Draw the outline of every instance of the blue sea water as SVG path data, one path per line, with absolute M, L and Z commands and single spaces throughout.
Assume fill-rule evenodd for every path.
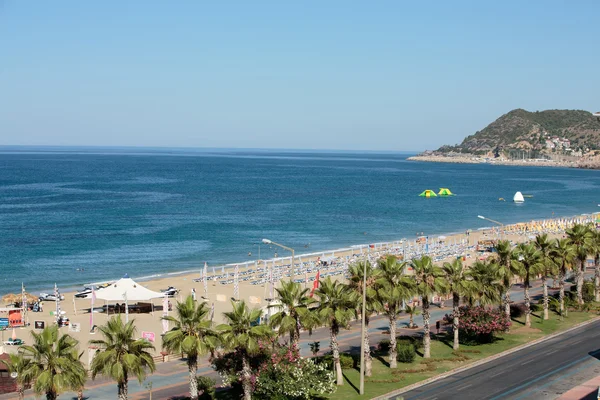
M 56 282 L 65 288 L 120 277 L 125 273 L 139 277 L 200 268 L 207 261 L 209 266 L 257 259 L 261 238 L 268 238 L 296 249 L 297 253 L 340 248 L 356 244 L 397 240 L 421 232 L 431 235 L 475 229 L 491 224 L 476 218 L 478 214 L 506 223 L 556 216 L 565 216 L 598 211 L 600 180 L 599 171 L 554 168 L 424 163 L 406 161 L 407 154 L 345 153 L 212 150 L 208 151 L 172 150 L 9 149 L 4 148 L 0 157 L 0 293 L 18 290 L 22 281 L 30 292 L 50 290 Z M 455 197 L 426 199 L 417 196 L 425 189 L 437 190 L 446 186 L 456 193 Z M 535 196 L 519 206 L 510 201 L 516 190 Z M 275 252 L 285 255 L 281 249 L 260 245 L 261 258 L 273 257 Z

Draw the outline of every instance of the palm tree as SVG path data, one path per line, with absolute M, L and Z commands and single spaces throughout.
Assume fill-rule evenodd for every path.
M 592 237 L 590 249 L 592 254 L 594 258 L 594 276 L 595 298 L 595 302 L 600 302 L 600 231 L 592 231 Z
M 463 265 L 461 259 L 457 258 L 452 263 L 446 262 L 443 265 L 443 271 L 448 284 L 448 289 L 451 294 L 452 292 L 453 304 L 453 331 L 454 337 L 453 350 L 459 350 L 459 311 L 460 299 L 463 295 L 467 294 L 473 290 L 473 280 L 469 273 Z
M 561 317 L 567 314 L 567 311 L 564 304 L 565 292 L 564 283 L 567 270 L 572 267 L 572 263 L 576 256 L 574 248 L 568 239 L 556 239 L 555 245 L 551 252 L 552 261 L 557 265 L 559 272 L 559 309 Z
M 252 373 L 250 363 L 250 356 L 257 353 L 259 349 L 259 341 L 271 338 L 272 332 L 268 326 L 261 324 L 255 325 L 262 315 L 262 311 L 256 308 L 250 309 L 244 301 L 232 301 L 232 311 L 223 313 L 226 323 L 216 327 L 222 343 L 226 349 L 239 351 L 242 363 L 242 370 L 238 372 L 242 386 L 245 400 L 251 400 L 252 394 Z
M 383 306 L 384 313 L 388 316 L 390 333 L 390 341 L 389 356 L 390 368 L 397 368 L 396 327 L 397 316 L 403 311 L 404 302 L 413 296 L 415 289 L 413 280 L 404 274 L 406 263 L 398 261 L 396 257 L 391 255 L 378 261 L 379 268 L 376 273 L 377 280 L 376 281 L 378 287 L 377 294 L 379 301 Z
M 531 327 L 531 313 L 529 289 L 531 276 L 534 276 L 540 272 L 542 268 L 541 260 L 542 256 L 541 252 L 532 244 L 528 243 L 520 243 L 517 247 L 515 251 L 513 262 L 520 272 L 520 274 L 524 281 L 524 298 L 526 310 L 526 314 L 525 327 Z
M 473 283 L 470 290 L 465 293 L 465 297 L 469 305 L 473 306 L 476 302 L 480 305 L 484 305 L 497 304 L 502 302 L 501 294 L 504 289 L 504 287 L 499 265 L 492 261 L 488 262 L 476 261 L 471 267 L 469 273 Z
M 188 296 L 184 302 L 177 302 L 175 309 L 176 316 L 167 316 L 161 318 L 174 324 L 174 327 L 164 335 L 163 340 L 162 347 L 170 352 L 179 353 L 185 353 L 187 356 L 187 363 L 189 374 L 189 384 L 190 396 L 192 400 L 198 399 L 198 389 L 196 376 L 198 364 L 198 357 L 207 353 L 213 352 L 217 345 L 217 335 L 211 328 L 212 323 L 208 317 L 210 312 L 205 303 L 194 301 L 192 296 Z
M 543 295 L 543 319 L 545 320 L 549 319 L 548 310 L 549 303 L 548 298 L 548 288 L 547 281 L 548 277 L 552 272 L 552 268 L 553 264 L 551 260 L 551 253 L 553 246 L 553 242 L 549 239 L 547 234 L 536 235 L 534 245 L 541 254 L 541 264 Z
M 315 302 L 309 295 L 309 288 L 301 288 L 301 285 L 290 280 L 289 282 L 281 281 L 281 288 L 276 288 L 278 304 L 272 305 L 269 307 L 280 310 L 272 315 L 269 321 L 272 328 L 278 328 L 279 336 L 289 334 L 290 340 L 290 345 L 297 347 L 300 337 L 300 329 L 301 327 L 310 331 L 313 328 L 318 325 L 318 317 L 308 307 Z
M 382 308 L 377 296 L 376 283 L 376 278 L 373 267 L 369 261 L 362 261 L 349 266 L 349 273 L 350 277 L 348 286 L 355 292 L 361 300 L 363 296 L 363 277 L 366 276 L 365 316 L 364 337 L 364 346 L 365 376 L 372 376 L 372 359 L 369 340 L 368 328 L 371 314 Z M 357 304 L 362 313 L 362 301 Z
M 592 234 L 588 227 L 584 225 L 578 224 L 566 231 L 568 240 L 575 248 L 576 258 L 578 261 L 578 267 L 576 271 L 577 300 L 580 305 L 583 304 L 583 292 L 584 270 L 588 254 L 588 250 L 592 242 Z
M 67 390 L 78 390 L 84 384 L 86 377 L 86 372 L 77 355 L 77 349 L 79 342 L 68 334 L 60 335 L 57 325 L 46 327 L 41 333 L 31 332 L 34 341 L 32 345 L 23 345 L 20 349 L 24 357 L 29 358 L 29 363 L 24 373 L 26 379 L 35 378 L 33 389 L 36 394 L 45 393 L 47 400 L 55 400 L 59 394 Z
M 9 374 L 17 373 L 16 384 L 17 392 L 20 400 L 24 399 L 24 392 L 26 387 L 35 379 L 35 375 L 32 375 L 32 370 L 30 369 L 31 363 L 31 359 L 26 357 L 21 353 L 17 354 L 8 354 L 9 358 L 8 360 L 0 360 L 7 368 Z
M 415 328 L 416 326 L 414 322 L 414 316 L 416 315 L 420 315 L 420 311 L 419 311 L 416 306 L 417 305 L 411 306 L 407 304 L 404 311 L 408 314 L 409 314 L 409 322 L 408 327 L 411 328 Z
M 347 286 L 337 281 L 333 281 L 328 276 L 321 284 L 316 293 L 319 299 L 318 313 L 321 319 L 330 328 L 330 344 L 332 352 L 337 381 L 337 385 L 343 385 L 343 377 L 341 368 L 337 336 L 341 328 L 347 328 L 351 319 L 356 316 L 356 309 L 358 301 L 356 294 Z
M 411 266 L 414 270 L 416 282 L 416 292 L 422 299 L 422 304 L 424 328 L 424 335 L 423 339 L 424 347 L 424 358 L 430 358 L 430 349 L 431 345 L 430 332 L 430 314 L 429 309 L 430 299 L 434 294 L 446 291 L 446 285 L 443 276 L 443 270 L 438 266 L 434 265 L 430 257 L 424 256 L 419 259 L 415 259 L 411 260 Z
M 149 350 L 154 350 L 154 346 L 145 339 L 135 339 L 136 331 L 134 320 L 124 323 L 119 315 L 111 318 L 106 324 L 98 328 L 103 338 L 99 340 L 91 340 L 89 344 L 100 348 L 95 355 L 91 364 L 92 380 L 99 374 L 109 377 L 117 382 L 119 400 L 126 400 L 128 395 L 128 381 L 130 375 L 135 375 L 140 383 L 146 378 L 147 371 L 155 372 L 155 363 Z
M 513 250 L 510 242 L 506 240 L 501 240 L 496 244 L 497 258 L 497 271 L 501 286 L 501 291 L 503 299 L 506 316 L 510 319 L 510 293 L 512 286 L 512 281 L 517 272 L 513 266 L 512 261 L 513 256 L 512 255 Z

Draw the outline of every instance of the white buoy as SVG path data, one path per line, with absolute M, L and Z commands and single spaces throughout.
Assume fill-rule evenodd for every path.
M 513 202 L 518 203 L 522 203 L 524 202 L 524 198 L 521 192 L 519 191 L 517 192 L 516 192 L 513 198 Z

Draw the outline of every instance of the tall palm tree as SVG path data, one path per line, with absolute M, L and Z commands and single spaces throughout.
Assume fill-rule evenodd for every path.
M 397 368 L 396 327 L 397 316 L 404 310 L 404 303 L 414 295 L 415 289 L 414 280 L 404 274 L 406 265 L 406 262 L 399 262 L 396 257 L 391 255 L 379 260 L 376 275 L 377 279 L 376 282 L 378 287 L 377 294 L 379 301 L 383 306 L 383 311 L 388 317 L 389 322 L 390 338 L 389 358 L 390 368 Z
M 576 254 L 573 246 L 568 239 L 556 239 L 554 247 L 551 252 L 551 256 L 553 261 L 558 268 L 559 272 L 559 310 L 561 317 L 567 314 L 564 302 L 565 294 L 565 289 L 564 284 L 567 271 L 572 268 L 572 263 L 576 256 Z
M 90 367 L 93 380 L 99 374 L 111 378 L 117 382 L 119 400 L 126 400 L 128 396 L 128 380 L 131 375 L 135 375 L 140 383 L 144 381 L 148 371 L 155 372 L 155 364 L 150 350 L 154 350 L 154 346 L 145 339 L 135 339 L 136 333 L 135 320 L 124 323 L 119 315 L 108 320 L 106 324 L 97 328 L 104 339 L 90 340 L 90 345 L 96 346 L 100 349 L 95 355 Z
M 578 261 L 578 267 L 576 271 L 577 300 L 580 305 L 583 304 L 583 292 L 584 270 L 589 250 L 592 243 L 592 234 L 588 227 L 584 225 L 578 224 L 566 231 L 568 240 L 575 248 L 576 258 Z
M 311 330 L 318 325 L 318 316 L 310 310 L 309 306 L 315 301 L 309 296 L 309 288 L 301 288 L 301 284 L 291 281 L 281 281 L 281 288 L 276 288 L 277 294 L 277 304 L 269 306 L 278 310 L 270 319 L 269 322 L 272 328 L 278 329 L 279 335 L 289 334 L 290 340 L 290 345 L 297 347 L 300 337 L 300 328 Z
M 493 261 L 489 262 L 477 261 L 470 267 L 469 274 L 473 283 L 470 290 L 465 293 L 465 298 L 472 307 L 476 302 L 480 305 L 484 305 L 497 304 L 502 302 L 501 294 L 504 289 L 504 287 L 499 265 Z
M 30 359 L 25 375 L 29 378 L 34 377 L 35 381 L 33 387 L 35 394 L 45 393 L 47 400 L 55 400 L 60 393 L 69 390 L 78 390 L 86 380 L 86 370 L 76 354 L 79 342 L 68 334 L 59 334 L 58 325 L 46 327 L 40 334 L 32 331 L 33 345 L 25 345 L 20 348 L 23 356 Z
M 515 250 L 513 262 L 520 272 L 520 274 L 524 281 L 524 298 L 526 309 L 526 314 L 525 327 L 531 327 L 531 310 L 529 289 L 531 276 L 534 276 L 540 272 L 542 268 L 541 258 L 542 256 L 540 251 L 531 243 L 520 243 Z
M 553 248 L 553 242 L 549 239 L 547 234 L 540 234 L 542 235 L 537 235 L 533 243 L 541 255 L 541 271 L 542 275 L 543 297 L 543 319 L 546 321 L 549 317 L 548 309 L 549 305 L 548 294 L 548 287 L 547 282 L 548 276 L 552 274 L 553 264 L 551 257 L 551 252 Z
M 376 283 L 376 278 L 373 267 L 369 261 L 362 261 L 351 265 L 348 272 L 350 276 L 348 285 L 357 295 L 360 300 L 363 296 L 363 277 L 366 277 L 365 315 L 364 338 L 364 344 L 365 376 L 372 376 L 372 359 L 370 347 L 368 327 L 369 327 L 370 315 L 381 309 L 381 305 L 377 296 Z M 357 306 L 362 311 L 362 299 Z
M 216 327 L 222 343 L 226 349 L 239 351 L 242 363 L 242 370 L 238 372 L 242 386 L 245 400 L 251 400 L 252 394 L 252 374 L 250 362 L 250 356 L 257 353 L 259 349 L 259 341 L 268 339 L 272 336 L 272 332 L 267 325 L 259 324 L 255 323 L 261 319 L 262 311 L 256 308 L 250 309 L 244 301 L 232 301 L 232 311 L 223 313 L 226 323 L 220 325 Z
M 600 302 L 600 231 L 592 231 L 592 237 L 590 249 L 592 254 L 594 258 L 594 276 L 595 298 L 595 302 Z
M 9 374 L 15 373 L 17 374 L 16 383 L 17 392 L 20 400 L 24 399 L 24 392 L 26 387 L 34 380 L 36 376 L 32 374 L 32 371 L 30 367 L 31 363 L 31 359 L 25 356 L 21 353 L 17 354 L 8 354 L 9 358 L 8 360 L 0 360 L 7 368 Z
M 162 344 L 163 348 L 171 352 L 178 353 L 185 353 L 187 356 L 187 363 L 189 374 L 189 384 L 190 396 L 192 400 L 198 399 L 198 389 L 196 376 L 198 364 L 198 357 L 213 351 L 217 348 L 217 335 L 212 329 L 212 323 L 209 317 L 210 310 L 207 307 L 205 302 L 195 302 L 190 294 L 183 302 L 177 302 L 175 309 L 176 316 L 166 316 L 161 318 L 174 324 L 174 327 L 164 335 Z
M 416 282 L 416 292 L 422 299 L 422 305 L 424 328 L 424 335 L 423 339 L 424 347 L 424 358 L 430 358 L 431 349 L 430 326 L 430 313 L 429 309 L 431 297 L 435 294 L 447 291 L 444 276 L 444 271 L 438 266 L 434 265 L 430 257 L 424 256 L 420 258 L 411 260 L 411 266 L 414 270 Z
M 513 266 L 512 261 L 512 255 L 513 251 L 511 243 L 506 240 L 501 240 L 496 244 L 498 272 L 498 277 L 502 286 L 501 291 L 503 299 L 505 314 L 510 320 L 510 293 L 512 286 L 512 281 L 517 272 Z
M 343 385 L 343 378 L 340 361 L 339 348 L 337 337 L 341 328 L 347 328 L 351 319 L 356 316 L 356 311 L 358 300 L 356 294 L 347 286 L 337 281 L 333 281 L 328 276 L 321 284 L 316 293 L 319 299 L 318 313 L 321 319 L 330 329 L 330 342 L 336 374 L 337 385 Z
M 463 265 L 461 259 L 456 258 L 452 263 L 446 262 L 444 263 L 442 268 L 448 285 L 448 291 L 452 294 L 453 302 L 453 331 L 454 337 L 453 350 L 459 350 L 459 314 L 460 298 L 465 295 L 473 291 L 474 287 L 473 280 L 468 271 Z

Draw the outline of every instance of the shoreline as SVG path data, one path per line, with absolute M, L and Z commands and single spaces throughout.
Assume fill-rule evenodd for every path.
M 404 238 L 381 242 L 356 244 L 340 248 L 309 252 L 295 255 L 294 260 L 296 265 L 314 262 L 319 258 L 334 258 L 340 255 L 352 257 L 363 254 L 363 250 L 373 246 L 374 251 L 384 250 L 398 246 L 405 242 L 415 242 L 416 237 Z M 224 264 L 208 265 L 209 282 L 213 279 L 213 269 L 218 270 L 216 275 L 220 275 L 219 271 L 233 271 L 237 265 L 241 271 L 254 267 L 261 268 L 264 263 L 279 267 L 291 263 L 291 253 L 289 256 L 273 258 L 269 258 L 240 262 L 233 262 Z M 129 276 L 137 282 L 142 282 L 147 284 L 168 279 L 194 279 L 202 276 L 204 266 L 200 264 L 197 268 L 158 273 L 144 276 Z M 497 226 L 487 226 L 474 229 L 469 228 L 461 231 L 429 234 L 424 236 L 432 238 L 445 237 L 449 238 L 466 237 L 465 232 L 469 231 L 475 236 L 486 235 L 488 231 L 497 230 Z M 62 294 L 72 294 L 88 286 L 96 286 L 117 281 L 121 276 L 87 283 L 74 286 L 57 286 Z M 599 213 L 582 213 L 568 216 L 558 216 L 544 220 L 546 221 L 573 219 L 591 216 Z M 520 221 L 506 223 L 506 227 L 530 223 Z M 0 293 L 1 297 L 8 293 Z
M 498 159 L 474 156 L 453 157 L 438 155 L 415 155 L 407 158 L 407 161 L 432 162 L 439 163 L 466 164 L 485 164 L 492 165 L 515 166 L 525 166 L 542 167 L 563 168 L 586 169 L 600 169 L 600 165 L 594 164 L 586 164 L 584 159 L 579 162 L 569 161 L 561 161 L 534 159 L 524 160 L 516 160 Z

